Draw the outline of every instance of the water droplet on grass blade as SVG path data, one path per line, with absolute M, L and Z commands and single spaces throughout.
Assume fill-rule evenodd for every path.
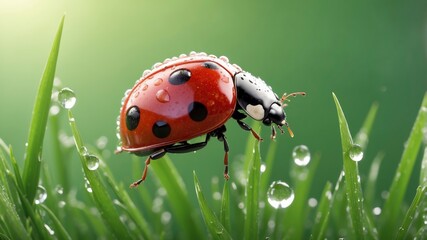
M 359 161 L 363 159 L 363 150 L 361 146 L 357 144 L 353 144 L 349 150 L 348 153 L 350 158 L 354 161 Z
M 294 148 L 292 152 L 292 157 L 294 161 L 295 164 L 299 166 L 305 166 L 309 163 L 311 159 L 311 155 L 309 150 L 307 146 L 303 145 L 299 145 Z
M 267 193 L 268 201 L 271 206 L 277 209 L 278 208 L 286 208 L 291 205 L 295 197 L 294 192 L 287 183 L 280 181 L 274 181 L 270 186 Z
M 69 88 L 64 88 L 60 90 L 58 94 L 58 101 L 61 105 L 62 107 L 66 109 L 70 109 L 73 108 L 76 102 L 76 97 L 73 91 Z
M 86 185 L 84 185 L 86 190 L 90 193 L 92 193 L 92 189 L 90 183 L 86 177 L 84 178 L 85 184 Z
M 84 154 L 83 157 L 84 157 L 86 161 L 87 167 L 89 170 L 93 171 L 97 169 L 98 169 L 99 165 L 99 158 L 97 156 L 90 154 Z
M 44 202 L 47 198 L 47 194 L 46 190 L 43 186 L 39 185 L 38 186 L 36 192 L 35 201 L 34 199 L 35 204 L 40 204 Z

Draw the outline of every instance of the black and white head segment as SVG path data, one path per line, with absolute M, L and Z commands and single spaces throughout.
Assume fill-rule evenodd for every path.
M 282 126 L 285 125 L 287 126 L 285 113 L 283 109 L 282 103 L 278 97 L 266 83 L 261 79 L 247 72 L 240 72 L 235 75 L 234 79 L 237 92 L 237 101 L 241 109 L 247 113 L 251 117 L 256 120 L 261 121 L 268 126 L 272 125 L 272 138 L 275 138 L 275 130 L 272 123 L 276 124 L 283 133 Z

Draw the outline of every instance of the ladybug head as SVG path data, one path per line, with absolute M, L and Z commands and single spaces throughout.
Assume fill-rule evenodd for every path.
M 239 107 L 245 111 L 247 115 L 248 115 L 256 120 L 261 121 L 268 126 L 272 126 L 273 134 L 275 131 L 272 124 L 276 124 L 283 133 L 282 126 L 286 126 L 291 136 L 294 136 L 286 121 L 286 115 L 283 108 L 285 107 L 284 101 L 290 96 L 305 95 L 305 93 L 301 92 L 294 93 L 287 95 L 285 94 L 281 99 L 273 92 L 271 87 L 266 84 L 263 80 L 247 72 L 239 72 L 234 77 L 235 84 L 237 92 L 237 100 Z

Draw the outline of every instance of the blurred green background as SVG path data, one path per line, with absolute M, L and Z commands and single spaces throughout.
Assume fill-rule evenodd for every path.
M 379 177 L 380 191 L 388 188 L 427 86 L 427 0 L 396 1 L 338 1 L 228 1 L 112 1 L 0 0 L 0 137 L 13 146 L 17 156 L 23 156 L 35 94 L 60 18 L 66 12 L 66 17 L 57 70 L 57 75 L 65 86 L 72 88 L 77 96 L 77 104 L 73 110 L 84 141 L 93 145 L 101 135 L 109 139 L 108 147 L 112 152 L 116 146 L 115 123 L 124 91 L 132 86 L 145 69 L 166 58 L 193 51 L 202 51 L 219 56 L 224 55 L 247 71 L 266 80 L 280 96 L 283 92 L 306 91 L 308 96 L 295 98 L 286 109 L 288 120 L 295 134 L 293 140 L 286 134 L 278 137 L 279 153 L 273 172 L 274 179 L 288 181 L 292 149 L 297 145 L 306 144 L 313 153 L 321 153 L 321 165 L 316 175 L 318 186 L 313 186 L 313 196 L 318 196 L 326 180 L 335 182 L 342 167 L 340 138 L 338 130 L 337 116 L 331 93 L 335 92 L 345 112 L 353 135 L 357 133 L 372 103 L 379 102 L 379 110 L 365 158 L 359 164 L 362 176 L 366 176 L 373 157 L 381 150 L 386 154 Z M 196 170 L 202 183 L 208 183 L 213 176 L 222 176 L 223 144 L 213 140 L 207 147 L 194 154 L 170 155 L 190 188 L 192 184 L 192 171 Z M 119 181 L 129 184 L 135 179 L 130 177 L 131 163 L 129 154 L 113 155 L 107 161 Z M 232 160 L 245 151 L 244 141 L 250 135 L 231 120 L 227 125 Z M 80 163 L 77 158 L 69 165 L 76 187 L 83 188 Z M 263 128 L 262 154 L 265 156 L 269 142 L 270 129 Z M 44 149 L 44 158 L 50 162 L 49 143 L 52 139 L 48 131 Z M 64 117 L 63 124 L 68 131 L 68 125 Z

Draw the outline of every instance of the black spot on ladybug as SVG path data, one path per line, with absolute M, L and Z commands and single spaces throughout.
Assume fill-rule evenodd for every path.
M 210 62 L 205 62 L 201 65 L 204 67 L 209 69 L 213 69 L 214 70 L 219 68 L 219 67 L 216 63 Z
M 171 129 L 170 125 L 166 122 L 162 121 L 158 121 L 154 123 L 152 127 L 152 131 L 155 136 L 159 138 L 164 138 L 170 135 Z
M 203 121 L 207 116 L 208 112 L 206 106 L 199 102 L 194 102 L 189 104 L 188 109 L 189 115 L 192 120 L 198 122 Z
M 139 123 L 140 117 L 140 112 L 138 107 L 136 106 L 131 106 L 133 107 L 129 108 L 126 114 L 126 125 L 128 129 L 132 131 L 132 130 L 136 129 Z
M 189 70 L 185 69 L 179 69 L 175 71 L 171 73 L 171 74 L 169 77 L 169 82 L 173 85 L 180 85 L 185 83 L 189 80 L 191 76 L 191 72 Z

